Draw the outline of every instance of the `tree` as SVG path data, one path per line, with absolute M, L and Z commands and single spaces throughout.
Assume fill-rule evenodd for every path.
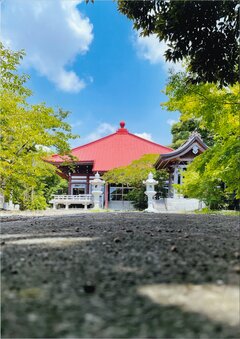
M 171 111 L 179 110 L 181 113 L 181 119 L 183 122 L 192 119 L 198 119 L 200 128 L 206 128 L 213 136 L 213 145 L 201 155 L 195 158 L 184 174 L 184 183 L 181 189 L 183 194 L 204 200 L 207 204 L 221 207 L 221 204 L 231 196 L 240 197 L 239 176 L 240 159 L 239 158 L 240 145 L 239 134 L 239 109 L 240 105 L 239 98 L 239 83 L 228 87 L 224 87 L 220 89 L 217 85 L 208 83 L 204 84 L 190 84 L 185 74 L 179 73 L 171 77 L 166 89 L 166 93 L 169 98 L 168 102 L 162 105 Z
M 180 121 L 176 123 L 173 124 L 171 129 L 172 137 L 172 143 L 169 147 L 176 149 L 186 142 L 190 136 L 192 132 L 197 131 L 201 136 L 203 140 L 207 146 L 212 146 L 213 144 L 213 137 L 210 132 L 206 129 L 204 128 L 200 128 L 200 120 L 196 119 L 191 118 L 191 119 L 184 121 Z
M 237 0 L 227 1 L 198 1 L 192 0 L 176 1 L 154 0 L 132 1 L 118 0 L 118 10 L 133 21 L 135 29 L 139 31 L 143 36 L 148 36 L 155 33 L 160 41 L 165 41 L 169 47 L 165 54 L 166 60 L 175 62 L 186 59 L 189 63 L 190 79 L 194 82 L 220 82 L 220 85 L 233 84 L 238 80 L 239 74 L 239 62 L 238 39 L 239 22 L 238 15 L 239 8 Z
M 215 147 L 207 151 L 200 156 L 196 157 L 194 161 L 189 166 L 186 172 L 184 172 L 184 185 L 176 187 L 179 191 L 179 192 L 189 197 L 200 199 L 205 202 L 210 209 L 235 209 L 239 208 L 239 203 L 236 197 L 239 198 L 239 193 L 237 190 L 237 185 L 236 182 L 233 188 L 232 181 L 235 180 L 239 180 L 239 174 L 235 173 L 236 177 L 232 179 L 230 173 L 225 174 L 220 172 L 223 171 L 228 162 L 220 161 L 222 157 L 226 157 L 227 154 L 225 153 L 226 147 L 222 150 L 218 147 L 219 152 L 216 153 Z M 228 147 L 228 151 L 233 151 L 229 163 L 233 159 L 238 160 L 234 153 L 239 150 L 239 144 L 237 149 L 236 144 Z M 228 187 L 223 180 L 227 181 Z M 234 169 L 232 169 L 232 174 L 234 174 Z
M 43 194 L 47 202 L 49 202 L 51 199 L 53 194 L 68 194 L 68 181 L 62 178 L 56 173 L 52 174 L 52 175 L 45 177 L 42 178 L 41 182 L 44 186 L 43 190 Z
M 153 165 L 159 156 L 155 154 L 148 154 L 143 156 L 139 159 L 132 162 L 130 165 L 116 168 L 105 173 L 103 177 L 106 182 L 111 183 L 115 183 L 115 184 L 119 183 L 128 185 L 134 187 L 141 185 L 142 181 L 146 179 L 149 173 L 151 172 L 155 173 L 156 170 L 154 169 Z
M 24 86 L 28 76 L 24 75 L 19 75 L 17 71 L 21 60 L 24 55 L 24 51 L 14 52 L 9 50 L 1 44 L 1 61 L 0 68 L 1 76 L 0 93 L 1 97 L 0 108 L 0 120 L 1 132 L 0 136 L 1 146 L 0 160 L 1 164 L 0 169 L 0 178 L 1 190 L 7 199 L 11 198 L 16 202 L 22 202 L 22 208 L 34 206 L 34 199 L 41 200 L 42 205 L 47 204 L 42 194 L 44 186 L 41 182 L 43 177 L 51 176 L 56 171 L 55 167 L 43 160 L 49 155 L 49 150 L 54 150 L 61 154 L 66 154 L 70 151 L 67 139 L 76 137 L 71 132 L 71 126 L 64 121 L 70 113 L 60 109 L 56 112 L 52 107 L 47 107 L 44 103 L 32 105 L 26 102 L 32 94 L 31 91 Z M 38 197 L 40 192 L 41 198 L 36 198 Z
M 156 186 L 156 190 L 159 195 L 165 196 L 166 192 L 164 188 L 168 175 L 165 170 L 160 171 L 156 171 L 154 165 L 159 155 L 155 154 L 147 154 L 137 160 L 133 161 L 130 165 L 114 169 L 107 172 L 103 175 L 103 179 L 107 182 L 117 184 L 119 183 L 133 187 L 132 191 L 128 195 L 128 199 L 132 201 L 134 206 L 138 209 L 142 210 L 147 207 L 147 198 L 144 192 L 146 189 L 143 181 L 147 179 L 149 173 L 151 172 L 154 174 L 154 178 L 160 182 Z

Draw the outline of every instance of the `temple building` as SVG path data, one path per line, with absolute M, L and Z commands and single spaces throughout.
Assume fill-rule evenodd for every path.
M 172 187 L 172 183 L 181 183 L 182 178 L 179 169 L 184 169 L 191 160 L 197 155 L 203 152 L 207 147 L 202 141 L 199 135 L 195 134 L 183 145 L 177 150 L 158 144 L 135 135 L 129 132 L 125 127 L 125 122 L 122 121 L 118 130 L 114 133 L 102 138 L 84 145 L 72 149 L 71 153 L 74 158 L 72 165 L 66 164 L 66 159 L 59 155 L 54 155 L 48 160 L 57 167 L 61 176 L 68 180 L 68 195 L 71 196 L 90 195 L 92 191 L 91 181 L 96 173 L 102 175 L 106 172 L 115 168 L 129 165 L 131 162 L 140 158 L 146 154 L 158 154 L 159 158 L 155 165 L 157 169 L 165 168 L 169 171 L 168 193 L 169 197 L 174 197 L 175 193 Z M 131 209 L 131 203 L 127 201 L 127 195 L 132 188 L 121 184 L 110 184 L 106 183 L 103 188 L 102 201 L 102 207 L 114 209 Z M 76 199 L 71 203 L 75 204 Z

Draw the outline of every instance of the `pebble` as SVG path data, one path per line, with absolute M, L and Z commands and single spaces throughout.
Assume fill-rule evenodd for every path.
M 92 284 L 87 283 L 87 285 L 86 283 L 83 287 L 85 293 L 90 293 L 88 294 L 93 293 L 95 292 L 95 286 Z
M 12 269 L 11 274 L 18 274 L 18 271 L 17 270 L 13 270 Z
M 33 313 L 31 313 L 27 315 L 28 320 L 31 322 L 36 322 L 38 318 L 37 314 Z
M 170 247 L 172 248 L 170 249 L 172 253 L 173 252 L 177 252 L 177 247 L 174 245 Z
M 224 284 L 223 280 L 220 280 L 220 279 L 216 281 L 217 285 L 223 285 Z
M 122 241 L 118 238 L 114 238 L 114 242 L 116 243 L 120 243 Z
M 235 273 L 240 274 L 240 265 L 235 265 L 232 269 Z
M 234 251 L 234 257 L 238 259 L 239 257 L 240 259 L 240 252 L 236 251 L 235 253 Z

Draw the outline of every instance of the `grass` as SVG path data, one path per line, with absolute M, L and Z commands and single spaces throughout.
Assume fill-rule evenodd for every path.
M 204 208 L 201 210 L 196 210 L 195 213 L 198 214 L 214 214 L 230 216 L 240 216 L 240 211 L 232 210 L 211 210 L 208 208 Z

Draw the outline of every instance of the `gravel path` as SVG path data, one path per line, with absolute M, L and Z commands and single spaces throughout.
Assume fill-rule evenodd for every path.
M 201 215 L 128 213 L 88 213 L 79 215 L 2 217 L 2 338 L 166 338 L 238 338 L 240 334 L 238 330 L 239 312 L 239 279 L 240 275 L 239 256 L 239 240 L 238 217 Z

